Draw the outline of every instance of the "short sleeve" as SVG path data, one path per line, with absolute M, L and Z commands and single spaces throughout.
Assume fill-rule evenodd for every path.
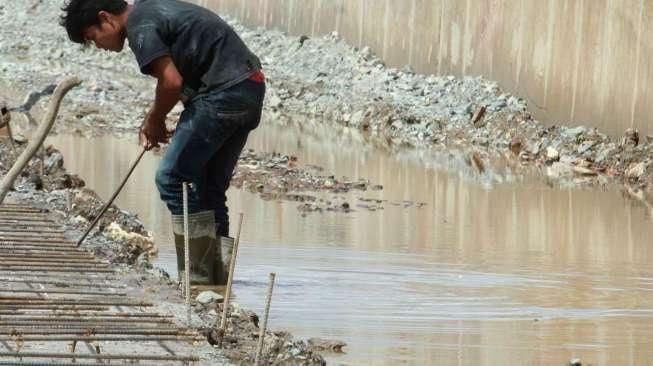
M 165 38 L 163 34 L 166 28 L 164 22 L 151 18 L 146 20 L 134 19 L 130 18 L 127 26 L 127 30 L 129 45 L 135 55 L 137 62 L 142 73 L 146 74 L 150 74 L 150 64 L 157 58 L 167 55 L 171 55 L 170 47 L 164 41 Z

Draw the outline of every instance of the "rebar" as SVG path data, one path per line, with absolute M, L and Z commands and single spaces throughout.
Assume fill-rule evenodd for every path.
M 134 360 L 157 361 L 181 361 L 192 362 L 199 361 L 199 357 L 190 356 L 168 355 L 145 355 L 123 354 L 78 354 L 46 353 L 24 352 L 0 352 L 0 357 L 29 358 L 73 359 L 91 359 L 114 360 Z
M 68 267 L 66 268 L 48 267 L 10 267 L 8 268 L 0 268 L 0 272 L 4 272 L 8 271 L 15 272 L 53 272 L 76 273 L 112 273 L 115 271 L 111 269 L 90 269 L 83 267 Z M 7 265 L 2 267 L 8 267 Z
M 61 342 L 65 341 L 92 342 L 96 342 L 100 341 L 105 342 L 149 342 L 172 341 L 201 341 L 205 339 L 198 335 L 187 334 L 189 335 L 151 336 L 133 336 L 127 337 L 105 336 L 63 336 L 59 335 L 51 336 L 41 336 L 37 335 L 31 336 L 22 336 L 21 340 L 25 342 Z M 14 339 L 10 337 L 0 337 L 0 341 L 13 341 Z
M 12 317 L 3 317 L 0 320 L 0 326 L 8 326 L 8 322 L 19 322 L 27 324 L 36 323 L 43 323 L 47 324 L 64 322 L 79 323 L 109 323 L 107 322 L 116 323 L 150 323 L 173 324 L 170 318 L 151 317 L 147 318 L 139 317 L 140 318 L 132 317 L 118 318 L 100 316 L 94 317 L 45 317 L 41 316 L 19 317 L 20 318 Z
M 219 343 L 221 343 L 225 333 L 226 332 L 227 314 L 230 302 L 230 298 L 234 272 L 235 271 L 236 261 L 240 238 L 244 216 L 242 212 L 239 217 L 239 221 L 237 235 L 234 242 L 234 246 L 232 250 L 232 254 L 229 271 L 227 283 L 223 305 L 223 310 L 221 319 L 221 323 L 219 329 Z
M 181 329 L 135 329 L 130 327 L 125 329 L 41 329 L 0 329 L 0 335 L 14 335 L 18 334 L 22 336 L 31 335 L 68 335 L 89 336 L 89 332 L 93 335 L 140 335 L 167 336 L 190 335 L 196 335 L 197 333 Z
M 126 313 L 104 312 L 100 314 L 92 313 L 81 313 L 77 311 L 73 312 L 55 312 L 48 316 L 39 311 L 38 315 L 42 315 L 43 318 L 47 318 L 57 316 L 62 317 L 69 316 L 73 317 L 88 316 L 100 316 L 104 318 L 153 318 L 172 319 L 173 315 L 168 315 L 156 313 Z M 0 310 L 0 314 L 4 319 L 26 317 L 33 317 L 36 315 L 22 311 L 4 311 Z
M 108 294 L 116 296 L 126 296 L 126 293 L 107 293 L 107 291 L 85 291 L 77 290 L 55 289 L 0 289 L 0 293 L 35 293 L 42 294 L 40 293 L 59 294 L 82 295 L 95 296 L 99 296 Z
M 117 299 L 111 299 L 102 301 L 93 299 L 53 299 L 31 298 L 24 298 L 16 297 L 12 298 L 4 296 L 0 296 L 0 307 L 18 305 L 76 305 L 99 306 L 119 306 L 142 307 L 153 307 L 152 303 L 131 300 Z
M 264 313 L 263 324 L 260 330 L 257 351 L 255 359 L 255 365 L 259 365 L 262 354 L 264 343 L 265 334 L 267 329 L 267 325 L 268 321 L 271 304 L 274 285 L 276 274 L 271 272 L 269 276 L 270 280 L 268 290 L 265 311 Z
M 187 325 L 190 326 L 191 322 L 191 304 L 190 299 L 191 295 L 190 280 L 190 263 L 189 234 L 188 189 L 188 185 L 185 181 L 182 185 L 183 197 L 183 203 L 184 245 L 184 261 L 185 265 L 184 276 L 185 303 L 187 316 Z

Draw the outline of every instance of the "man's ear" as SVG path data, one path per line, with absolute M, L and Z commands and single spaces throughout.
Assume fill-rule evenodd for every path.
M 107 23 L 111 25 L 111 26 L 115 28 L 116 27 L 115 22 L 114 15 L 106 11 L 100 11 L 98 14 L 98 18 L 100 22 L 99 26 L 102 27 L 102 23 Z

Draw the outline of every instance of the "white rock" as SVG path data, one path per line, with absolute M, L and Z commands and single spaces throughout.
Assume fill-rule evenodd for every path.
M 625 175 L 629 178 L 640 178 L 645 175 L 647 169 L 647 165 L 645 162 L 641 162 L 636 164 L 631 164 L 631 166 L 626 170 Z
M 212 291 L 204 291 L 197 296 L 196 299 L 197 302 L 204 305 L 207 305 L 214 302 L 219 302 L 223 301 L 224 297 L 223 296 Z
M 558 151 L 555 148 L 551 147 L 547 147 L 546 152 L 546 156 L 547 160 L 552 161 L 558 161 L 560 157 L 560 155 Z

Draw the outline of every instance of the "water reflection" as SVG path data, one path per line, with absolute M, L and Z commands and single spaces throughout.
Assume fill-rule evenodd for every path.
M 434 169 L 427 163 L 439 160 L 425 152 L 405 152 L 398 155 L 361 146 L 353 137 L 335 144 L 332 131 L 311 132 L 263 125 L 250 137 L 249 148 L 297 155 L 302 163 L 316 164 L 337 175 L 368 179 L 385 187 L 384 191 L 345 195 L 354 204 L 359 196 L 427 202 L 427 207 L 406 209 L 390 205 L 378 212 L 358 211 L 348 215 L 330 213 L 301 216 L 294 203 L 265 201 L 245 191 L 231 190 L 228 195 L 232 213 L 247 213 L 235 289 L 241 304 L 261 312 L 268 272 L 277 271 L 279 284 L 274 299 L 271 324 L 303 336 L 335 337 L 349 342 L 349 354 L 330 361 L 349 364 L 429 364 L 494 365 L 507 363 L 561 365 L 573 357 L 581 357 L 585 364 L 645 364 L 653 358 L 652 330 L 653 281 L 650 213 L 614 192 L 552 189 L 530 178 L 519 184 L 476 185 L 472 179 Z M 64 153 L 68 170 L 81 174 L 90 187 L 106 198 L 118 183 L 139 150 L 134 141 L 109 138 L 88 140 L 61 135 L 50 140 Z M 120 207 L 137 212 L 155 236 L 161 252 L 157 263 L 175 274 L 169 217 L 156 192 L 152 179 L 159 158 L 147 155 L 118 201 Z

